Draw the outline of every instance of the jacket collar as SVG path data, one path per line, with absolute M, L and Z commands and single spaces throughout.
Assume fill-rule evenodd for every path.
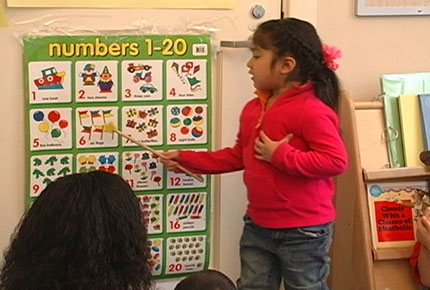
M 313 86 L 312 82 L 309 81 L 300 86 L 295 86 L 290 89 L 281 96 L 281 98 L 287 98 L 303 92 L 306 91 L 315 89 L 314 88 L 314 84 Z M 256 89 L 255 93 L 259 99 L 264 109 L 267 101 L 271 96 L 272 95 L 272 91 L 268 90 L 262 90 Z

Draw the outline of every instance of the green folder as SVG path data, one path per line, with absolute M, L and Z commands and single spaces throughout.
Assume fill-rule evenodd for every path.
M 380 77 L 382 93 L 383 94 L 387 142 L 390 162 L 391 167 L 405 167 L 402 137 L 399 118 L 398 96 L 402 94 L 417 94 L 430 93 L 430 72 L 422 72 L 420 73 L 390 74 L 385 74 Z

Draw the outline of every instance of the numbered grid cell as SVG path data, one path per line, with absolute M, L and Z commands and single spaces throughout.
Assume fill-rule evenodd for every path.
M 35 155 L 30 158 L 30 197 L 37 197 L 46 186 L 53 181 L 59 177 L 67 175 L 73 172 L 72 164 L 73 164 L 73 154 L 48 154 L 46 155 Z
M 163 195 L 158 194 L 152 195 L 140 195 L 138 196 L 143 217 L 147 227 L 148 234 L 157 234 L 163 232 Z
M 163 110 L 162 106 L 150 105 L 152 106 L 126 106 L 122 108 L 122 131 L 142 143 L 149 145 L 162 145 L 163 141 L 163 118 L 162 114 Z M 122 144 L 124 147 L 133 146 L 137 145 L 127 139 L 123 139 Z
M 194 59 L 182 60 L 176 59 L 166 61 L 167 86 L 167 90 L 166 92 L 168 100 L 174 100 L 207 99 L 207 72 L 206 74 L 207 61 L 202 59 Z
M 72 133 L 71 108 L 54 108 L 44 109 L 33 109 L 29 111 L 30 139 L 30 151 L 48 150 L 67 149 L 72 148 Z
M 28 80 L 29 104 L 56 103 L 71 103 L 71 93 L 72 95 L 71 84 L 72 75 L 71 72 L 71 61 L 61 61 L 55 62 L 50 61 L 48 62 L 30 62 L 28 65 Z
M 167 131 L 167 144 L 171 145 L 178 144 L 206 144 L 208 136 L 207 105 L 203 104 L 178 104 L 174 105 L 170 105 L 166 107 L 166 115 L 167 119 L 166 123 Z
M 202 188 L 207 186 L 207 179 L 208 179 L 207 175 L 200 175 L 203 177 L 203 181 L 200 181 L 193 177 L 184 173 L 177 173 L 173 171 L 168 171 L 167 174 L 167 187 L 168 189 L 185 188 Z M 198 151 L 207 151 L 207 149 L 202 149 L 198 148 L 200 149 L 193 149 L 191 150 Z
M 166 264 L 167 266 L 166 273 L 169 274 L 186 273 L 199 271 L 203 270 L 205 262 L 206 256 L 206 241 L 207 237 L 204 235 L 199 235 L 197 236 L 187 236 L 171 237 L 167 239 L 167 253 Z
M 80 173 L 84 173 L 93 171 L 97 170 L 104 171 L 112 173 L 118 173 L 118 152 L 93 152 L 89 153 L 81 153 L 76 156 L 76 171 Z
M 167 213 L 167 232 L 176 232 L 199 231 L 206 230 L 207 194 L 206 192 L 192 192 L 190 193 L 172 193 L 167 195 L 167 201 L 168 201 L 166 209 Z
M 162 66 L 163 62 L 160 60 L 125 60 L 121 62 L 122 74 L 122 101 L 146 101 L 161 100 L 163 95 L 162 86 L 162 79 L 163 75 Z
M 143 190 L 147 190 L 162 189 L 163 185 L 163 165 L 157 156 L 148 151 L 127 151 L 123 152 L 122 161 L 122 177 L 128 182 L 132 189 L 138 191 Z
M 162 271 L 163 255 L 163 239 L 161 238 L 150 238 L 152 239 L 148 239 L 150 248 L 150 253 L 151 257 L 148 263 L 151 269 L 151 271 L 152 275 L 156 276 L 161 275 Z
M 87 61 L 77 61 L 75 64 L 76 102 L 116 102 L 118 99 L 118 61 L 99 61 L 89 60 Z
M 109 127 L 117 127 L 118 107 L 102 107 L 78 107 L 75 112 L 76 128 L 76 148 L 90 148 L 113 147 L 118 147 L 118 135 L 113 131 L 109 130 Z

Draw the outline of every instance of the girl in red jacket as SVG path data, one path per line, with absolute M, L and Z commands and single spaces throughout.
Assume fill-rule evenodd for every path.
M 332 177 L 344 172 L 347 167 L 347 155 L 340 133 L 338 117 L 336 113 L 339 93 L 338 79 L 333 70 L 338 66 L 332 61 L 339 54 L 338 50 L 323 46 L 315 29 L 310 23 L 294 18 L 271 20 L 259 25 L 253 36 L 251 48 L 252 56 L 247 64 L 258 96 L 247 103 L 240 116 L 240 127 L 235 146 L 211 152 L 198 152 L 182 150 L 166 152 L 163 161 L 169 170 L 175 170 L 178 163 L 197 173 L 220 173 L 243 170 L 249 204 L 244 219 L 245 223 L 240 243 L 241 275 L 237 285 L 240 290 L 278 290 L 283 278 L 285 289 L 327 289 L 326 280 L 329 270 L 329 255 L 335 211 L 333 203 L 334 185 Z

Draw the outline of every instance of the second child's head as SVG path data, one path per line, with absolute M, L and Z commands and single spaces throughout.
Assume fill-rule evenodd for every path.
M 25 290 L 30 289 L 80 289 L 84 290 L 109 289 L 139 290 L 150 289 L 151 277 L 148 261 L 150 256 L 145 227 L 138 200 L 128 184 L 118 175 L 100 171 L 95 171 L 90 173 L 74 174 L 62 177 L 49 184 L 42 192 L 22 220 L 5 255 L 5 262 L 1 273 L 0 288 Z
M 253 76 L 254 86 L 258 89 L 273 90 L 278 88 L 274 83 L 279 80 L 281 85 L 288 86 L 288 84 L 300 85 L 310 81 L 314 85 L 317 96 L 331 108 L 336 109 L 339 92 L 339 84 L 337 76 L 329 67 L 324 59 L 323 46 L 315 28 L 308 22 L 294 18 L 281 19 L 271 20 L 261 23 L 253 34 L 251 50 L 253 51 L 253 56 L 248 63 Z M 271 69 L 279 71 L 281 73 L 274 76 L 270 74 L 259 78 L 257 68 L 252 69 L 253 61 L 256 57 L 261 58 L 262 53 L 271 54 L 272 56 L 270 61 Z
M 224 274 L 216 270 L 205 270 L 193 274 L 180 281 L 176 286 L 174 290 L 235 290 L 237 289 L 232 281 Z

